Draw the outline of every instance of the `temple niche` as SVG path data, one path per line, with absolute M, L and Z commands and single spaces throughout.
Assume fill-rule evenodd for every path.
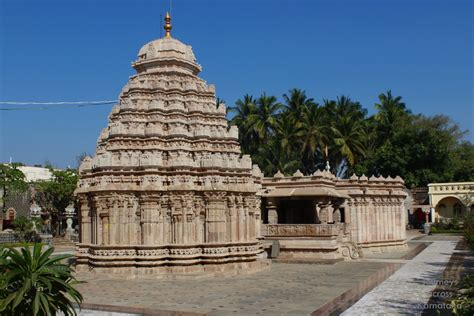
M 148 43 L 140 49 L 137 60 L 132 64 L 137 73 L 131 77 L 121 92 L 118 103 L 109 115 L 108 127 L 102 131 L 98 140 L 95 157 L 86 157 L 80 167 L 80 180 L 76 193 L 80 206 L 81 230 L 77 253 L 78 271 L 123 273 L 135 275 L 165 275 L 169 273 L 220 272 L 260 268 L 263 264 L 256 258 L 263 250 L 257 239 L 260 233 L 260 198 L 257 194 L 262 176 L 257 166 L 253 166 L 249 156 L 242 157 L 236 128 L 228 128 L 224 104 L 216 104 L 215 89 L 197 76 L 202 68 L 197 62 L 191 48 L 170 36 L 170 16 L 166 15 L 166 37 Z

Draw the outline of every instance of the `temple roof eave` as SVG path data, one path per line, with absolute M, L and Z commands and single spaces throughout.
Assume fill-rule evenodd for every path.
M 339 192 L 336 190 L 331 188 L 317 187 L 297 187 L 295 188 L 278 188 L 270 189 L 269 191 L 262 194 L 263 197 L 332 197 L 337 198 L 348 199 L 351 197 L 343 192 Z

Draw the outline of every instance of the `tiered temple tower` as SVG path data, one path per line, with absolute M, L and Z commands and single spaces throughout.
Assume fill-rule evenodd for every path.
M 262 174 L 256 165 L 252 167 L 249 155 L 241 156 L 237 127 L 228 128 L 225 105 L 216 103 L 215 88 L 198 77 L 201 67 L 196 61 L 192 48 L 171 37 L 171 18 L 166 14 L 165 37 L 148 43 L 140 49 L 137 60 L 132 64 L 138 74 L 131 77 L 121 92 L 118 104 L 112 108 L 108 125 L 99 136 L 95 157 L 87 157 L 81 165 L 79 186 L 76 192 L 80 204 L 81 242 L 78 247 L 78 269 L 102 272 L 117 272 L 143 274 L 163 274 L 177 272 L 199 272 L 244 269 L 257 266 L 256 259 L 262 248 L 257 240 L 260 230 L 260 198 L 255 194 L 260 186 Z

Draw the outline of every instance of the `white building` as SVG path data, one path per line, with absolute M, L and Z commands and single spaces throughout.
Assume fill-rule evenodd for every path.
M 53 176 L 51 172 L 48 168 L 41 167 L 25 166 L 20 166 L 16 168 L 20 170 L 21 170 L 25 176 L 25 181 L 27 182 L 44 181 L 51 180 Z

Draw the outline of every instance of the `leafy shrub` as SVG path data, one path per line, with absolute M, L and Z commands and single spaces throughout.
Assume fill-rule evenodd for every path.
M 454 219 L 448 221 L 444 219 L 431 224 L 430 232 L 433 233 L 458 233 L 462 232 L 463 225 L 463 221 L 456 217 L 452 218 Z
M 473 249 L 474 251 L 474 213 L 470 212 L 464 219 L 464 236 L 471 249 Z
M 474 315 L 474 275 L 467 275 L 462 279 L 456 292 L 455 297 L 451 302 L 453 309 L 453 315 Z
M 15 236 L 19 241 L 24 242 L 41 242 L 41 238 L 33 228 L 34 226 L 33 221 L 38 221 L 36 220 L 31 220 L 25 217 L 25 216 L 21 216 L 19 217 L 13 221 L 14 231 Z M 38 223 L 36 227 L 38 228 Z
M 56 315 L 59 311 L 66 315 L 77 315 L 72 304 L 82 302 L 82 296 L 73 286 L 78 283 L 72 274 L 72 270 L 69 265 L 60 262 L 72 256 L 66 255 L 50 256 L 55 248 L 50 248 L 43 252 L 41 244 L 35 244 L 32 251 L 27 247 L 22 248 L 21 252 L 13 248 L 2 249 L 0 253 L 0 315 Z

